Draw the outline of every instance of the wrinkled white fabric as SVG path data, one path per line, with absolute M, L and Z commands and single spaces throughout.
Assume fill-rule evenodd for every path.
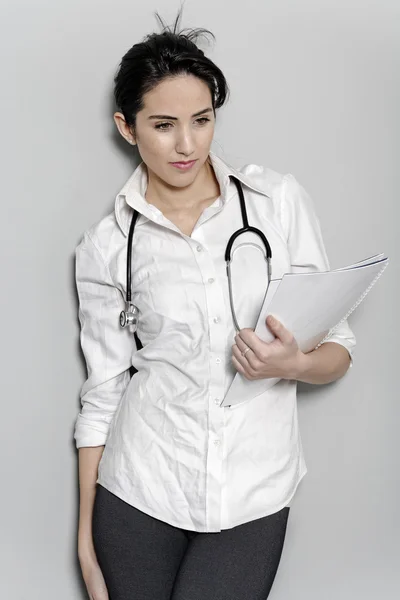
M 82 347 L 89 372 L 81 392 L 82 407 L 75 424 L 76 447 L 105 445 L 98 472 L 98 482 L 128 503 L 161 520 L 189 530 L 216 532 L 274 513 L 288 504 L 306 471 L 297 419 L 296 380 L 282 380 L 260 396 L 230 408 L 219 407 L 235 374 L 231 359 L 235 333 L 230 307 L 224 255 L 229 236 L 242 225 L 238 193 L 230 173 L 242 181 L 249 222 L 264 232 L 272 248 L 272 278 L 279 278 L 286 272 L 329 270 L 329 264 L 318 219 L 310 196 L 291 174 L 282 175 L 270 169 L 252 164 L 236 170 L 211 151 L 210 157 L 222 195 L 202 213 L 190 237 L 183 233 L 156 208 L 146 201 L 147 169 L 141 162 L 115 199 L 115 210 L 87 231 L 76 250 L 76 274 Z M 235 253 L 232 269 L 236 313 L 241 327 L 254 327 L 266 287 L 267 273 L 262 254 L 251 246 Z M 138 334 L 144 348 L 137 351 L 133 333 L 119 326 L 119 313 L 125 306 L 127 235 L 133 207 L 140 212 L 135 228 L 132 253 L 132 301 L 140 310 Z M 356 340 L 346 320 L 326 341 L 342 344 L 351 354 Z M 233 246 L 249 241 L 260 245 L 258 236 L 246 232 Z M 138 370 L 130 380 L 129 368 L 132 364 Z

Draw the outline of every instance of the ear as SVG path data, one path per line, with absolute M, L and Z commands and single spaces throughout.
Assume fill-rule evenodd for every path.
M 126 122 L 124 115 L 120 112 L 116 112 L 113 116 L 115 122 L 118 130 L 122 137 L 132 145 L 136 145 L 136 139 L 129 126 Z

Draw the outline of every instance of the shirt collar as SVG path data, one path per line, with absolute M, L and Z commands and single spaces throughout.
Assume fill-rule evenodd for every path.
M 147 202 L 145 195 L 147 187 L 147 170 L 143 160 L 134 171 L 117 195 L 115 202 L 115 209 L 116 219 L 124 234 L 128 235 L 132 209 L 136 209 L 140 215 L 137 221 L 136 226 L 143 222 L 156 217 L 160 212 L 156 207 Z M 247 187 L 268 197 L 271 197 L 265 190 L 258 186 L 246 175 L 233 167 L 213 152 L 209 150 L 209 157 L 221 190 L 221 198 L 222 204 L 227 203 L 232 195 L 228 196 L 228 191 L 230 180 L 230 174 L 236 177 Z

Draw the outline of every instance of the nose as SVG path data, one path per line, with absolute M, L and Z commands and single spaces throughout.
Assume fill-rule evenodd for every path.
M 179 154 L 184 154 L 185 156 L 189 156 L 193 153 L 195 149 L 195 145 L 192 130 L 188 127 L 182 127 L 178 132 L 176 143 L 176 152 Z

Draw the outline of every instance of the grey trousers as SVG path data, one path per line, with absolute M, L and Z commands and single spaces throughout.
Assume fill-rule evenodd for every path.
M 286 507 L 274 514 L 217 533 L 197 532 L 180 529 L 148 515 L 123 501 L 97 483 L 93 514 L 93 537 L 97 558 L 107 586 L 110 600 L 267 600 L 280 562 L 290 508 Z

